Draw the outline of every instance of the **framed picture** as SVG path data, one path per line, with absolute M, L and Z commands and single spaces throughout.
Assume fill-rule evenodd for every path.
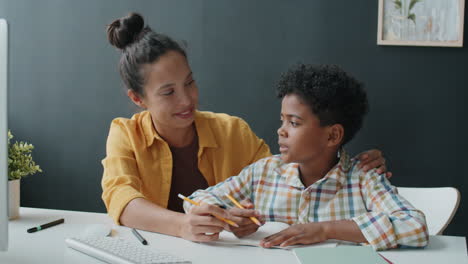
M 379 0 L 377 45 L 423 46 L 463 47 L 463 31 L 465 0 Z

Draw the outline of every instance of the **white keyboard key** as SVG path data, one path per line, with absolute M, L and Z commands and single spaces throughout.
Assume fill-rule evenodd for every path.
M 153 249 L 144 248 L 133 244 L 120 238 L 90 236 L 88 237 L 67 238 L 65 241 L 67 246 L 88 255 L 109 263 L 116 264 L 148 264 L 171 263 L 191 263 L 191 262 L 164 252 L 157 251 Z

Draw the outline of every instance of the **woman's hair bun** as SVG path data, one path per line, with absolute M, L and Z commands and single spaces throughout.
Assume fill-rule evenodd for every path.
M 144 27 L 144 21 L 143 17 L 139 14 L 135 13 L 131 13 L 126 16 L 116 20 L 107 26 L 107 36 L 110 43 L 114 46 L 122 50 L 135 41 L 138 35 L 140 34 Z

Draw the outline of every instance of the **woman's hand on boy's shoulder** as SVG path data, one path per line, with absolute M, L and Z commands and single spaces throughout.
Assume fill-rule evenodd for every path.
M 318 222 L 315 223 L 297 224 L 290 227 L 277 233 L 267 237 L 262 240 L 260 244 L 263 247 L 267 248 L 275 246 L 285 247 L 294 245 L 299 244 L 313 244 L 322 242 L 327 240 L 326 228 L 325 224 Z
M 372 149 L 367 151 L 366 151 L 359 154 L 355 157 L 361 162 L 358 166 L 358 167 L 363 169 L 364 172 L 368 172 L 370 170 L 375 168 L 377 173 L 381 174 L 385 173 L 385 175 L 388 179 L 392 177 L 392 172 L 387 171 L 386 162 L 386 160 L 383 155 L 382 151 L 381 151 L 377 149 Z
M 239 203 L 246 209 L 242 209 L 234 207 L 228 210 L 231 216 L 230 220 L 234 221 L 239 227 L 228 226 L 228 231 L 232 232 L 235 236 L 240 238 L 254 233 L 258 230 L 259 226 L 252 221 L 249 217 L 255 217 L 261 221 L 263 225 L 264 223 L 262 220 L 259 213 L 253 209 L 254 205 L 252 203 L 249 199 L 245 199 Z

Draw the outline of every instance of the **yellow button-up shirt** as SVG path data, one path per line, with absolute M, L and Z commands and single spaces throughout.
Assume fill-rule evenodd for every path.
M 119 219 L 122 212 L 128 203 L 135 198 L 144 198 L 162 207 L 167 207 L 171 185 L 173 160 L 169 146 L 158 134 L 153 125 L 150 113 L 146 111 L 134 115 L 131 119 L 117 118 L 112 121 L 107 141 L 106 156 L 102 162 L 104 169 L 102 184 L 103 191 L 102 198 L 110 215 L 116 223 L 120 223 Z M 199 140 L 198 161 L 198 168 L 210 186 L 220 182 L 231 176 L 239 174 L 244 167 L 260 159 L 271 155 L 269 148 L 265 142 L 256 136 L 245 121 L 238 117 L 215 113 L 197 111 L 195 115 L 195 124 Z

